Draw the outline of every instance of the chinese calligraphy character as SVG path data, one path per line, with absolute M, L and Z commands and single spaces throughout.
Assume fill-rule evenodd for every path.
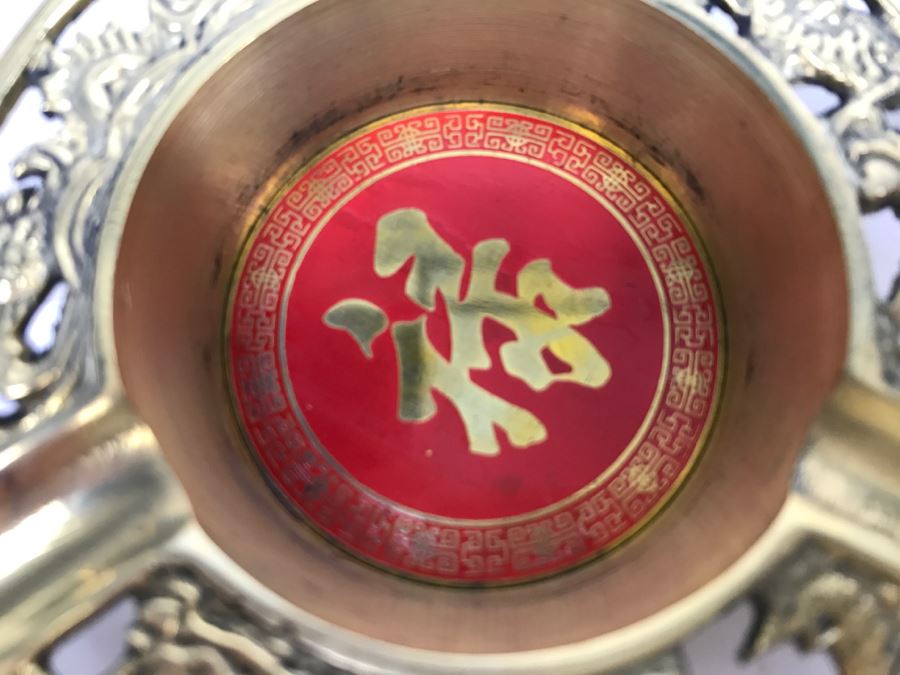
M 395 321 L 390 327 L 397 355 L 400 384 L 398 415 L 402 421 L 425 422 L 437 413 L 432 391 L 438 391 L 450 400 L 462 417 L 472 454 L 495 457 L 500 452 L 495 426 L 504 431 L 513 446 L 523 448 L 545 441 L 547 429 L 534 414 L 493 394 L 471 380 L 471 371 L 491 369 L 491 360 L 484 343 L 482 324 L 487 319 L 496 321 L 514 333 L 516 339 L 500 346 L 499 355 L 504 371 L 539 392 L 560 381 L 592 388 L 602 388 L 611 377 L 611 367 L 588 340 L 573 328 L 603 315 L 612 305 L 608 294 L 602 287 L 573 289 L 555 275 L 548 259 L 535 260 L 518 271 L 516 296 L 496 290 L 497 273 L 510 248 L 504 239 L 483 240 L 474 247 L 468 289 L 463 297 L 464 258 L 435 232 L 423 211 L 402 209 L 384 216 L 377 225 L 374 270 L 382 279 L 392 276 L 413 259 L 404 290 L 410 300 L 427 312 L 435 309 L 437 292 L 442 295 L 449 315 L 451 344 L 449 360 L 431 344 L 426 331 L 427 313 L 412 321 Z M 372 358 L 372 344 L 390 325 L 382 309 L 367 301 L 353 298 L 338 303 L 326 312 L 323 321 L 331 327 L 349 332 L 366 356 Z M 567 372 L 553 372 L 544 358 L 545 349 L 569 368 Z M 549 312 L 536 304 L 541 297 Z

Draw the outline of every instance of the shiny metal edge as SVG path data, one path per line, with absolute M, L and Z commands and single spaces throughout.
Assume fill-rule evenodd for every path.
M 128 560 L 143 560 L 130 568 L 123 557 L 116 564 L 122 572 L 115 582 L 98 583 L 95 596 L 83 599 L 81 585 L 67 577 L 68 589 L 31 616 L 45 618 L 52 612 L 63 618 L 50 623 L 54 628 L 46 631 L 48 640 L 61 631 L 60 625 L 83 617 L 102 602 L 128 586 L 130 575 L 138 586 L 147 580 L 139 578 L 158 564 L 177 564 L 196 571 L 204 581 L 198 583 L 200 589 L 213 595 L 224 594 L 240 600 L 262 626 L 271 620 L 265 617 L 280 616 L 279 625 L 286 625 L 299 642 L 294 650 L 318 654 L 321 659 L 363 672 L 407 670 L 414 672 L 458 672 L 462 671 L 497 672 L 545 672 L 551 665 L 558 672 L 584 672 L 618 666 L 641 658 L 675 643 L 687 632 L 707 619 L 736 598 L 747 593 L 765 598 L 765 589 L 775 588 L 786 572 L 770 571 L 780 563 L 808 559 L 810 547 L 824 550 L 831 569 L 837 570 L 840 556 L 852 559 L 862 571 L 839 572 L 849 585 L 858 589 L 857 596 L 863 597 L 864 589 L 874 584 L 879 594 L 891 596 L 893 584 L 886 579 L 899 577 L 895 554 L 896 542 L 870 523 L 872 505 L 840 515 L 814 495 L 802 493 L 804 471 L 818 469 L 840 473 L 840 465 L 816 448 L 823 438 L 832 443 L 834 436 L 825 430 L 812 441 L 807 460 L 798 473 L 798 494 L 790 500 L 783 513 L 762 540 L 732 569 L 701 592 L 641 624 L 579 645 L 551 650 L 508 655 L 473 656 L 436 654 L 403 649 L 343 633 L 288 605 L 251 579 L 222 554 L 190 521 L 187 510 L 169 472 L 163 468 L 148 431 L 143 430 L 136 435 L 142 440 L 130 442 L 145 448 L 144 453 L 119 450 L 127 456 L 144 454 L 153 458 L 150 469 L 134 469 L 139 475 L 141 471 L 159 472 L 157 496 L 178 505 L 171 515 L 159 521 L 175 523 L 170 529 L 160 528 L 158 538 L 148 537 L 139 549 L 148 555 L 145 559 L 137 555 Z M 110 319 L 111 271 L 125 214 L 139 176 L 163 130 L 190 96 L 220 64 L 270 26 L 309 3 L 284 1 L 244 3 L 239 11 L 253 14 L 238 14 L 242 20 L 239 33 L 232 30 L 238 26 L 233 14 L 208 21 L 223 4 L 218 2 L 176 3 L 152 0 L 151 4 L 169 17 L 162 26 L 172 39 L 166 52 L 171 58 L 166 67 L 176 65 L 174 77 L 154 90 L 154 95 L 165 98 L 167 105 L 155 113 L 151 124 L 142 124 L 143 129 L 152 129 L 155 136 L 143 135 L 114 158 L 102 157 L 103 161 L 117 160 L 116 171 L 103 177 L 111 184 L 99 186 L 108 202 L 103 233 L 97 255 L 98 267 L 108 271 L 85 283 L 79 261 L 67 250 L 69 242 L 59 243 L 58 231 L 60 224 L 56 202 L 47 204 L 32 194 L 19 193 L 5 200 L 0 227 L 23 228 L 56 243 L 56 252 L 62 260 L 51 260 L 52 253 L 46 249 L 24 276 L 27 297 L 28 281 L 46 284 L 52 277 L 51 269 L 55 264 L 63 277 L 77 293 L 92 295 L 98 349 L 85 349 L 84 353 L 103 354 L 107 359 L 105 368 L 97 366 L 102 362 L 96 356 L 93 365 L 86 356 L 79 373 L 79 382 L 59 389 L 45 371 L 39 373 L 44 388 L 37 386 L 19 399 L 30 405 L 45 391 L 58 394 L 58 398 L 78 401 L 74 406 L 36 407 L 20 418 L 30 420 L 18 433 L 6 437 L 9 447 L 0 452 L 0 478 L 10 477 L 13 469 L 24 471 L 39 452 L 49 452 L 62 428 L 70 429 L 73 433 L 89 428 L 83 411 L 99 408 L 120 410 Z M 783 78 L 785 74 L 769 46 L 754 38 L 751 28 L 755 10 L 765 17 L 766 2 L 744 2 L 725 0 L 720 3 L 742 26 L 742 36 L 731 36 L 719 30 L 703 13 L 707 3 L 669 0 L 660 0 L 654 3 L 715 44 L 738 63 L 778 104 L 809 150 L 831 192 L 834 210 L 844 230 L 848 268 L 852 270 L 850 281 L 853 317 L 848 355 L 848 381 L 856 383 L 868 396 L 871 392 L 893 412 L 893 400 L 885 385 L 890 379 L 890 360 L 878 350 L 876 319 L 884 314 L 877 311 L 867 273 L 868 265 L 858 229 L 859 210 L 854 197 L 854 188 L 860 189 L 860 181 L 843 179 L 857 155 L 849 149 L 840 134 L 825 128 L 801 107 Z M 15 59 L 4 59 L 3 92 L 14 97 L 23 78 L 8 74 L 19 64 L 37 64 L 48 76 L 53 74 L 53 36 L 76 10 L 69 9 L 55 23 L 47 19 L 64 6 L 83 8 L 89 3 L 52 2 L 26 32 L 14 48 Z M 76 155 L 71 148 L 53 148 L 51 153 L 40 153 L 23 161 L 20 175 L 41 175 L 51 187 L 43 196 L 56 190 L 62 203 L 71 187 L 63 170 L 54 174 L 54 168 L 71 168 L 64 150 Z M 871 4 L 879 10 L 871 19 L 881 33 L 897 40 L 896 7 L 891 3 Z M 174 46 L 183 36 L 178 35 L 178 26 L 194 26 L 200 17 L 212 27 L 208 42 L 186 42 L 187 51 L 182 52 L 183 45 Z M 761 630 L 757 645 L 774 644 L 774 636 L 782 634 L 784 639 L 798 639 L 803 630 L 797 622 L 781 621 L 787 628 Z M 36 505 L 32 511 L 23 510 L 21 518 L 2 522 L 3 536 L 16 531 L 15 527 L 29 517 L 55 511 L 40 511 L 53 501 L 31 500 L 30 495 L 23 503 Z M 845 649 L 851 628 L 830 632 L 828 645 L 846 660 L 859 650 Z M 33 638 L 24 643 L 6 639 L 4 644 L 10 659 L 25 658 L 39 640 Z M 883 198 L 859 192 L 864 208 L 890 203 L 897 195 L 889 190 Z M 52 579 L 65 569 L 72 569 L 66 559 L 56 568 L 50 566 L 51 573 L 37 574 L 31 579 Z M 76 532 L 77 537 L 68 541 L 78 546 L 81 535 L 88 542 L 97 531 L 93 526 Z M 7 301 L 3 308 L 5 314 L 21 297 L 13 297 L 16 287 L 10 282 Z M 897 446 L 889 439 L 886 449 L 876 443 L 887 460 L 895 458 Z M 71 354 L 60 358 L 54 373 L 69 371 Z M 92 395 L 78 397 L 83 381 L 92 379 L 94 387 Z M 31 600 L 17 595 L 8 605 L 19 611 Z M 869 142 L 890 158 L 891 140 L 888 136 L 886 143 Z M 51 538 L 44 547 L 49 556 L 57 546 L 63 547 L 63 540 Z M 889 488 L 888 507 L 880 497 L 873 497 L 878 507 L 893 514 Z M 35 38 L 42 42 L 43 55 L 23 41 Z M 855 523 L 859 519 L 863 532 L 847 533 L 847 522 Z M 879 113 L 879 107 L 871 106 L 860 114 L 861 120 Z M 896 342 L 895 324 L 888 324 L 887 343 Z M 886 645 L 880 652 L 883 663 L 889 663 L 891 645 Z M 244 634 L 243 657 L 254 647 Z M 9 449 L 19 447 L 12 460 L 4 460 Z M 12 585 L 0 585 L 0 595 L 11 592 Z M 8 96 L 3 96 L 4 113 L 12 106 Z M 774 615 L 771 611 L 761 625 L 771 625 Z M 803 11 L 803 1 L 785 12 Z M 171 12 L 177 11 L 182 23 L 171 21 Z M 68 497 L 63 493 L 57 500 L 66 508 Z M 14 382 L 5 382 L 6 390 L 16 391 Z M 104 487 L 102 479 L 94 494 L 102 495 Z M 54 93 L 60 95 L 51 88 L 45 91 L 52 103 Z M 131 507 L 125 503 L 119 513 L 128 514 Z M 84 457 L 76 452 L 73 461 L 77 465 Z M 860 477 L 864 490 L 868 490 L 867 477 Z M 16 587 L 28 587 L 16 576 Z M 79 611 L 75 603 L 82 600 L 85 610 Z M 839 410 L 845 410 L 846 401 L 838 401 Z M 118 512 L 105 502 L 103 510 Z M 863 577 L 874 579 L 869 585 L 860 581 Z M 43 218 L 43 230 L 33 224 Z M 235 629 L 233 642 L 243 635 Z M 154 83 L 153 74 L 141 73 Z M 119 480 L 115 471 L 108 481 Z M 69 411 L 61 418 L 58 412 L 62 409 Z M 129 517 L 122 517 L 121 523 L 130 523 Z M 836 625 L 841 626 L 847 621 L 839 618 Z M 816 565 L 800 565 L 811 570 Z M 33 626 L 44 626 L 35 620 Z M 80 505 L 91 501 L 79 500 Z M 57 509 L 61 520 L 63 511 Z

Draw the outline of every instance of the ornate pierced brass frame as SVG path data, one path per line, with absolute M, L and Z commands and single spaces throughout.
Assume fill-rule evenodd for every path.
M 209 533 L 222 530 L 176 456 L 166 456 L 161 425 L 147 417 L 132 337 L 137 330 L 122 318 L 133 288 L 140 309 L 140 283 L 128 274 L 142 267 L 129 233 L 146 231 L 154 213 L 142 189 L 171 125 L 177 129 L 199 90 L 221 96 L 214 78 L 280 25 L 337 16 L 335 30 L 346 28 L 336 0 L 149 0 L 151 27 L 140 36 L 112 27 L 101 37 L 61 49 L 55 39 L 90 0 L 47 0 L 0 65 L 0 113 L 5 117 L 27 85 L 40 88 L 47 112 L 63 120 L 58 136 L 24 156 L 14 169 L 24 186 L 0 204 L 0 382 L 4 396 L 16 402 L 18 411 L 0 427 L 0 609 L 0 668 L 40 672 L 43 654 L 59 637 L 121 594 L 134 594 L 142 603 L 125 672 L 205 666 L 218 672 L 490 672 L 681 672 L 677 641 L 738 598 L 751 597 L 760 605 L 760 620 L 749 652 L 759 654 L 783 639 L 831 649 L 847 673 L 893 674 L 900 666 L 900 412 L 895 386 L 900 380 L 900 295 L 883 305 L 873 297 L 859 231 L 860 212 L 900 206 L 900 136 L 886 114 L 900 104 L 900 8 L 891 0 L 870 0 L 870 14 L 848 9 L 840 2 L 757 0 L 611 0 L 595 11 L 644 18 L 661 32 L 707 45 L 746 79 L 733 87 L 766 97 L 779 116 L 764 118 L 790 131 L 825 190 L 817 204 L 835 221 L 846 278 L 835 280 L 845 291 L 829 298 L 846 335 L 842 373 L 818 414 L 792 470 L 789 493 L 761 533 L 701 585 L 621 626 L 564 644 L 550 639 L 517 649 L 455 649 L 433 636 L 395 640 L 324 618 L 267 580 L 264 562 L 232 547 Z M 605 124 L 647 151 L 660 170 L 685 185 L 699 205 L 710 186 L 679 170 L 678 149 L 655 143 L 652 120 L 613 120 L 599 100 L 568 111 L 593 127 Z M 69 289 L 56 344 L 47 354 L 32 354 L 23 341 L 22 329 L 52 286 L 61 282 Z M 818 121 L 799 104 L 788 83 L 814 81 L 840 96 L 840 106 Z M 427 98 L 429 81 L 403 84 L 402 79 L 368 93 L 364 108 L 378 109 L 400 94 Z M 352 111 L 333 109 L 305 129 L 313 139 L 331 126 L 357 123 Z M 728 13 L 739 26 L 739 35 L 726 34 L 706 15 L 711 3 Z M 409 0 L 407 9 L 456 9 L 473 4 Z M 370 20 L 393 8 L 388 1 L 369 3 Z M 322 602 L 353 604 L 354 596 L 339 594 Z M 816 327 L 810 326 L 809 350 L 818 350 Z M 559 100 L 578 100 L 582 92 L 567 91 Z M 743 376 L 750 381 L 755 367 L 749 359 Z M 702 90 L 684 93 L 704 104 Z M 559 3 L 577 12 L 586 3 Z M 211 249 L 211 269 L 223 263 Z M 497 10 L 502 0 L 479 3 Z M 484 80 L 483 91 L 502 84 Z

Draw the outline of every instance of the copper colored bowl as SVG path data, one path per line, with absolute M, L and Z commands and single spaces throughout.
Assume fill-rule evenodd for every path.
M 792 473 L 812 421 L 841 372 L 847 340 L 846 272 L 840 237 L 822 181 L 803 146 L 768 96 L 713 45 L 655 8 L 632 2 L 501 2 L 393 0 L 365 4 L 321 1 L 285 19 L 234 56 L 194 95 L 170 125 L 143 174 L 126 224 L 116 274 L 115 326 L 119 362 L 130 398 L 159 439 L 209 536 L 250 573 L 301 608 L 336 625 L 392 643 L 445 652 L 503 652 L 575 644 L 642 620 L 700 589 L 736 562 L 770 526 L 786 498 Z M 630 152 L 666 184 L 693 218 L 717 273 L 724 302 L 728 346 L 725 391 L 705 460 L 672 505 L 644 535 L 599 563 L 536 585 L 487 591 L 434 588 L 398 579 L 361 565 L 312 534 L 287 512 L 248 461 L 230 415 L 221 330 L 230 277 L 249 226 L 287 176 L 331 143 L 364 123 L 416 106 L 483 99 L 539 109 L 595 129 Z

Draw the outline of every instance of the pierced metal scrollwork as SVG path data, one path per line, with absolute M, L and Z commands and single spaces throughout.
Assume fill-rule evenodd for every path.
M 91 350 L 92 328 L 89 307 L 98 234 L 105 219 L 112 185 L 144 116 L 163 93 L 202 51 L 225 32 L 226 25 L 262 2 L 254 0 L 150 0 L 150 26 L 138 35 L 113 26 L 94 38 L 79 35 L 71 48 L 48 41 L 38 47 L 27 76 L 43 95 L 45 115 L 63 121 L 56 137 L 29 150 L 14 166 L 14 175 L 22 187 L 0 204 L 0 395 L 15 405 L 15 413 L 0 422 L 0 442 L 18 432 L 26 432 L 67 404 L 75 387 L 89 389 L 99 383 L 98 362 Z M 61 282 L 69 288 L 53 349 L 37 355 L 26 345 L 24 330 L 51 288 Z
M 335 675 L 346 672 L 332 667 L 310 653 L 298 638 L 298 632 L 289 625 L 254 615 L 237 600 L 229 600 L 214 591 L 198 577 L 189 571 L 176 568 L 159 572 L 137 591 L 136 596 L 140 603 L 138 620 L 129 632 L 127 661 L 117 672 L 121 675 L 140 675 L 146 673 L 246 673 L 256 675 Z
M 10 435 L 27 431 L 71 401 L 73 389 L 99 384 L 89 307 L 97 239 L 109 203 L 109 191 L 141 123 L 153 105 L 196 58 L 234 23 L 267 0 L 149 0 L 150 26 L 139 35 L 113 27 L 94 38 L 79 38 L 71 49 L 49 42 L 40 47 L 30 67 L 29 80 L 43 92 L 46 114 L 62 119 L 61 132 L 52 140 L 29 151 L 13 168 L 22 188 L 0 201 L 0 395 L 18 404 L 18 413 L 0 423 L 0 446 Z M 789 81 L 817 83 L 836 94 L 841 102 L 825 119 L 841 146 L 865 211 L 889 207 L 900 215 L 900 135 L 894 115 L 900 107 L 900 8 L 889 0 L 868 0 L 868 15 L 835 0 L 683 0 L 707 8 L 717 6 L 734 18 L 741 34 L 779 67 Z M 138 621 L 129 634 L 129 657 L 121 673 L 209 672 L 216 673 L 341 673 L 310 653 L 293 627 L 253 613 L 237 599 L 228 599 L 189 570 L 176 567 L 160 571 L 134 592 L 140 606 Z M 827 551 L 810 548 L 775 573 L 760 593 L 761 621 L 749 652 L 758 655 L 783 640 L 799 640 L 804 647 L 831 649 L 847 672 L 863 675 L 889 675 L 900 671 L 900 586 Z M 27 346 L 23 331 L 51 288 L 60 282 L 69 287 L 55 346 L 38 355 Z M 892 300 L 880 309 L 880 331 L 888 379 L 900 386 L 900 282 Z M 676 675 L 684 670 L 677 656 L 669 655 L 626 672 Z M 31 664 L 23 672 L 44 672 Z
M 332 666 L 312 654 L 299 638 L 299 632 L 289 624 L 251 613 L 240 598 L 230 598 L 189 569 L 178 567 L 160 569 L 130 592 L 138 604 L 137 617 L 128 632 L 126 653 L 113 671 L 118 675 L 302 675 L 340 675 L 347 672 Z M 37 660 L 20 665 L 14 675 L 47 675 L 48 652 Z
M 123 659 L 115 668 L 116 675 L 178 675 L 198 673 L 220 675 L 349 675 L 348 671 L 332 666 L 313 654 L 302 641 L 299 629 L 287 622 L 253 611 L 243 598 L 231 596 L 190 569 L 182 567 L 170 567 L 159 570 L 129 592 L 138 604 L 137 616 L 127 635 L 127 650 Z M 687 675 L 688 671 L 679 651 L 659 655 L 644 663 L 611 673 L 611 675 Z M 47 675 L 45 654 L 41 659 L 21 665 L 15 675 Z
M 844 0 L 693 0 L 707 10 L 716 7 L 726 12 L 736 22 L 739 32 L 779 68 L 788 81 L 812 83 L 823 87 L 838 97 L 838 105 L 825 115 L 825 121 L 841 146 L 850 172 L 857 186 L 861 207 L 870 212 L 890 207 L 900 217 L 900 8 L 894 0 L 865 0 L 868 12 L 852 7 Z M 895 293 L 894 301 L 879 308 L 879 328 L 886 381 L 900 387 L 900 324 Z
M 784 567 L 774 573 L 758 595 L 761 620 L 747 651 L 751 656 L 765 653 L 781 642 L 793 641 L 806 651 L 829 649 L 845 673 L 856 675 L 893 675 L 900 672 L 900 585 L 888 581 L 875 571 L 816 546 L 809 546 L 791 559 Z
M 0 338 L 0 395 L 11 401 L 26 402 L 35 401 L 31 413 L 52 413 L 70 392 L 74 382 L 74 375 L 69 363 L 78 358 L 77 349 L 80 345 L 70 340 L 58 340 L 47 354 L 35 355 L 24 340 L 24 329 L 54 283 L 55 269 L 49 264 L 46 245 L 50 235 L 46 215 L 40 208 L 40 200 L 36 193 L 26 190 L 11 195 L 0 206 Z M 61 334 L 69 333 L 68 324 L 74 320 L 75 299 L 66 306 L 60 325 Z M 21 410 L 10 421 L 21 422 L 27 411 Z M 56 391 L 55 397 L 41 396 L 49 387 Z
M 851 8 L 844 0 L 717 0 L 702 4 L 718 6 L 733 17 L 742 36 L 749 40 L 773 62 L 790 82 L 807 82 L 821 85 L 838 96 L 841 102 L 827 114 L 828 123 L 842 145 L 849 165 L 855 175 L 863 208 L 870 211 L 889 206 L 900 212 L 900 133 L 892 125 L 889 112 L 900 108 L 900 10 L 889 0 L 867 0 L 870 13 Z

